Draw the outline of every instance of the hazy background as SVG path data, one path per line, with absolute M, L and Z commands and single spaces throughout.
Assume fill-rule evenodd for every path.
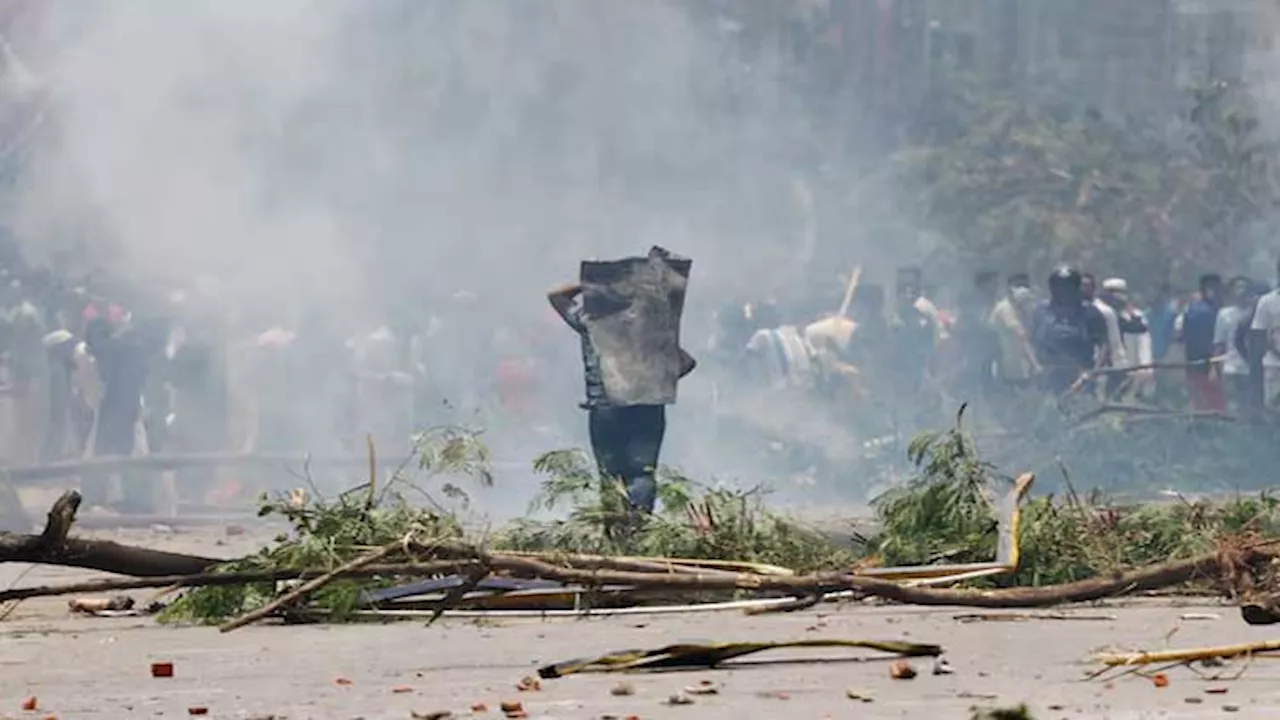
M 580 259 L 638 254 L 657 243 L 695 260 L 684 324 L 685 345 L 702 358 L 714 310 L 775 296 L 812 318 L 839 305 L 843 274 L 859 262 L 866 281 L 890 285 L 895 265 L 929 261 L 951 228 L 923 234 L 924 195 L 900 196 L 878 171 L 882 157 L 914 136 L 928 139 L 930 116 L 919 112 L 957 68 L 1017 94 L 1053 70 L 1069 104 L 1100 109 L 1108 118 L 1161 118 L 1178 111 L 1184 85 L 1226 72 L 1265 74 L 1277 58 L 1264 22 L 1233 19 L 1204 3 L 1146 0 L 1140 13 L 1103 0 L 840 0 L 642 0 L 268 0 L 44 0 L 0 0 L 9 44 L 0 57 L 5 108 L 0 125 L 27 159 L 0 200 L 7 219 L 35 260 L 106 269 L 132 283 L 158 287 L 206 282 L 235 312 L 244 331 L 320 318 L 321 330 L 345 337 L 394 319 L 429 328 L 428 365 L 442 393 L 438 422 L 480 422 L 500 457 L 522 465 L 537 451 L 586 443 L 577 339 L 551 316 L 543 297 L 546 288 L 575 277 Z M 762 438 L 744 427 L 767 427 L 774 436 L 803 439 L 836 460 L 862 451 L 821 402 L 738 409 L 745 426 L 717 423 L 709 410 L 715 368 L 708 364 L 682 384 L 680 404 L 671 412 L 664 459 L 701 476 L 791 482 L 758 462 Z M 493 355 L 533 353 L 545 360 L 542 428 L 492 412 Z M 942 300 L 953 300 L 975 269 L 946 263 L 929 268 Z M 494 500 L 519 509 L 530 478 L 512 470 L 515 492 Z M 1197 50 L 1228 47 L 1230 57 Z M 803 473 L 807 460 L 782 463 Z
M 582 392 L 576 338 L 549 320 L 543 294 L 549 286 L 575 277 L 580 259 L 637 254 L 658 243 L 695 260 L 685 322 L 686 344 L 699 355 L 713 308 L 816 288 L 838 306 L 840 267 L 829 266 L 816 278 L 810 267 L 819 238 L 804 183 L 835 170 L 813 162 L 811 119 L 781 72 L 772 48 L 740 43 L 740 27 L 705 2 L 697 13 L 676 2 L 343 0 L 221 0 L 213 2 L 51 0 L 15 31 L 28 66 L 39 68 L 40 136 L 14 196 L 12 224 L 37 260 L 68 250 L 79 265 L 99 265 L 136 282 L 184 284 L 205 277 L 252 327 L 296 323 L 301 309 L 321 311 L 337 331 L 372 328 L 396 312 L 452 329 L 428 348 L 432 371 L 450 387 L 448 417 L 473 417 L 490 381 L 476 370 L 489 338 L 510 328 L 547 335 L 562 348 L 547 378 L 563 432 L 548 438 L 492 420 L 492 441 L 520 461 L 551 443 L 585 445 L 585 420 L 575 406 Z M 751 465 L 711 441 L 706 382 L 694 376 L 685 391 L 690 412 L 673 411 L 666 460 L 731 475 Z M 858 234 L 846 223 L 837 242 L 851 245 Z M 888 258 L 890 249 L 860 246 Z

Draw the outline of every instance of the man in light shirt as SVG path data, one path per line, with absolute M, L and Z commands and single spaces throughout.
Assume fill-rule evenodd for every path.
M 1251 375 L 1253 381 L 1250 394 L 1256 406 L 1270 409 L 1276 406 L 1275 398 L 1280 388 L 1280 357 L 1277 353 L 1277 340 L 1280 333 L 1280 285 L 1278 288 L 1262 296 L 1258 301 L 1250 329 L 1249 345 L 1251 366 L 1262 369 L 1261 377 Z
M 1248 314 L 1253 302 L 1253 283 L 1246 277 L 1234 277 L 1228 285 L 1228 304 L 1220 309 L 1215 323 L 1214 344 L 1214 356 L 1224 358 L 1220 367 L 1230 407 L 1238 413 L 1247 408 L 1249 383 L 1249 368 L 1245 357 L 1241 354 L 1234 341 L 1237 329 L 1243 318 Z
M 1103 292 L 1099 298 L 1116 316 L 1122 363 L 1114 366 L 1127 369 L 1142 368 L 1122 375 L 1112 375 L 1108 393 L 1113 397 L 1118 395 L 1139 397 L 1147 395 L 1154 390 L 1154 371 L 1147 366 L 1152 364 L 1152 344 L 1145 315 L 1129 301 L 1127 280 L 1121 278 L 1109 278 L 1103 282 Z
M 1007 295 L 998 301 L 991 312 L 988 321 L 997 336 L 999 351 L 997 368 L 999 379 L 1008 385 L 1019 386 L 1027 384 L 1041 369 L 1031 344 L 1028 331 L 1022 319 L 1027 309 L 1035 305 L 1035 295 L 1029 287 L 1015 285 L 1011 283 Z

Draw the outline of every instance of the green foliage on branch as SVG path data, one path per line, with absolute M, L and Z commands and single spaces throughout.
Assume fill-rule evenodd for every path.
M 420 473 L 414 478 L 402 470 L 381 485 L 375 477 L 330 499 L 308 481 L 309 488 L 260 496 L 258 517 L 283 519 L 289 530 L 276 537 L 273 545 L 253 555 L 218 567 L 220 572 L 231 572 L 293 568 L 327 571 L 340 566 L 371 549 L 397 540 L 413 532 L 417 537 L 442 540 L 463 538 L 465 532 L 452 511 L 435 495 L 435 491 L 464 504 L 468 498 L 454 480 L 464 477 L 483 487 L 493 484 L 488 451 L 477 432 L 458 428 L 434 428 L 416 437 L 414 455 Z M 189 591 L 163 612 L 160 620 L 214 622 L 252 610 L 269 602 L 275 594 L 275 583 L 196 588 Z M 355 608 L 361 591 L 385 585 L 388 581 L 336 580 L 313 595 L 312 602 L 341 616 Z
M 584 453 L 577 451 L 553 451 L 535 459 L 535 470 L 546 476 L 540 492 L 531 505 L 531 514 L 564 506 L 571 508 L 565 520 L 518 519 L 494 540 L 499 546 L 520 550 L 546 550 L 587 553 L 749 561 L 783 566 L 802 571 L 848 567 L 855 558 L 851 550 L 837 545 L 831 537 L 767 507 L 763 488 L 741 489 L 705 486 L 670 468 L 660 468 L 657 474 L 659 509 L 626 536 L 611 531 L 618 519 L 625 515 L 626 494 L 619 482 L 600 478 Z

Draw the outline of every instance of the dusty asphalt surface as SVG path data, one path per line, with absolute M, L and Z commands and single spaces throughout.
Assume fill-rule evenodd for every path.
M 1036 718 L 1280 718 L 1280 663 L 1262 659 L 1249 663 L 1238 680 L 1204 680 L 1185 667 L 1169 670 L 1167 688 L 1135 675 L 1108 683 L 1082 681 L 1090 653 L 1102 649 L 1161 649 L 1265 640 L 1275 635 L 1243 624 L 1234 609 L 1202 603 L 1140 602 L 1123 606 L 1072 608 L 1073 616 L 1114 615 L 1114 620 L 1093 619 L 961 622 L 954 617 L 970 610 L 837 606 L 784 615 L 748 617 L 733 612 L 582 620 L 444 621 L 428 629 L 421 622 L 350 626 L 252 626 L 225 635 L 210 627 L 161 627 L 150 619 L 71 617 L 62 597 L 24 602 L 0 624 L 0 718 L 187 718 L 189 708 L 204 707 L 212 718 L 405 718 L 449 709 L 456 717 L 501 718 L 500 701 L 522 700 L 530 718 L 584 719 L 634 716 L 645 720 L 671 718 L 969 718 L 972 707 L 1028 703 Z M 921 676 L 909 681 L 891 680 L 886 661 L 848 660 L 869 655 L 854 651 L 765 654 L 725 670 L 623 676 L 593 675 L 543 681 L 541 691 L 520 693 L 514 685 L 545 663 L 633 647 L 659 646 L 673 642 L 811 638 L 908 639 L 944 645 L 955 674 L 934 676 L 929 661 L 916 662 Z M 267 528 L 232 537 L 217 529 L 170 532 L 140 530 L 91 533 L 162 548 L 235 556 L 270 540 Z M 0 586 L 63 581 L 93 575 L 73 569 L 0 565 Z M 704 679 L 723 685 L 719 695 L 696 697 L 693 706 L 664 706 L 667 697 Z M 148 668 L 154 660 L 174 663 L 174 678 L 153 679 Z M 634 686 L 634 695 L 615 697 L 609 690 L 622 680 Z M 40 711 L 22 712 L 21 703 L 28 695 L 38 698 Z M 846 698 L 850 687 L 873 698 L 868 704 Z M 1210 619 L 1182 619 L 1185 613 L 1214 614 Z M 472 713 L 474 703 L 487 704 L 488 713 Z

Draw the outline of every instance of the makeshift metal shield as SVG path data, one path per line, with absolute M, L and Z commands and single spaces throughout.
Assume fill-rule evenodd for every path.
M 645 257 L 635 257 L 612 261 L 585 261 L 581 264 L 580 277 L 587 335 L 599 357 L 605 392 L 611 403 L 618 405 L 659 405 L 675 403 L 680 370 L 679 331 L 687 284 L 692 262 L 654 246 Z

